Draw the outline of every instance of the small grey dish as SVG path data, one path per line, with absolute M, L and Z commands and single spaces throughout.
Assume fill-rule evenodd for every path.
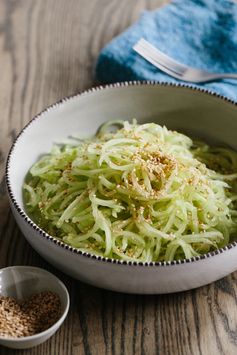
M 56 276 L 45 270 L 40 268 L 27 266 L 12 266 L 0 270 L 0 295 L 5 296 L 12 297 L 19 301 L 21 301 L 34 294 L 44 291 L 51 291 L 55 293 L 59 296 L 61 304 L 61 315 L 57 322 L 45 331 L 30 336 L 20 337 L 6 337 L 0 336 L 0 345 L 16 349 L 24 349 L 36 346 L 44 342 L 52 336 L 58 329 L 61 326 L 67 315 L 69 308 L 70 301 L 68 292 L 65 286 Z
M 153 262 L 147 263 L 115 260 L 85 253 L 64 243 L 48 234 L 33 222 L 25 212 L 22 196 L 22 185 L 27 172 L 40 155 L 47 153 L 51 150 L 53 144 L 64 141 L 68 136 L 77 133 L 82 137 L 94 134 L 99 126 L 107 120 L 118 119 L 130 120 L 135 117 L 139 123 L 155 122 L 168 127 L 206 140 L 212 143 L 227 144 L 237 150 L 237 103 L 231 101 L 214 93 L 181 84 L 169 84 L 153 82 L 125 82 L 92 89 L 70 98 L 66 98 L 48 108 L 38 115 L 20 132 L 11 149 L 8 158 L 6 172 L 6 183 L 12 210 L 18 224 L 26 238 L 35 250 L 52 264 L 71 276 L 93 285 L 112 290 L 129 293 L 154 294 L 176 292 L 191 289 L 207 284 L 223 277 L 237 269 L 237 243 L 233 242 L 227 246 L 207 254 L 189 259 L 166 262 Z

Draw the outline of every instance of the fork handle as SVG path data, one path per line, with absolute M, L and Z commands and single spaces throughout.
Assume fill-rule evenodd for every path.
M 211 74 L 207 75 L 206 73 L 205 77 L 205 81 L 212 81 L 218 79 L 237 79 L 237 74 L 231 73 L 223 73 L 221 74 Z

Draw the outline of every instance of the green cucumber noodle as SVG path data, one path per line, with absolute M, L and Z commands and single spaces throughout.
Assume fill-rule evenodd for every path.
M 25 207 L 28 214 L 43 230 L 67 244 L 84 252 L 115 259 L 144 262 L 159 261 L 170 261 L 198 256 L 227 245 L 237 234 L 237 153 L 230 149 L 210 147 L 203 142 L 194 142 L 187 136 L 154 123 L 139 124 L 134 120 L 130 123 L 126 121 L 110 121 L 101 126 L 94 137 L 86 139 L 77 139 L 61 145 L 55 145 L 50 153 L 39 159 L 31 168 L 26 178 L 23 188 Z

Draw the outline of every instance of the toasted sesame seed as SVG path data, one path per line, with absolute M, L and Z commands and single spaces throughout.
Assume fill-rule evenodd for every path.
M 4 296 L 0 296 L 0 336 L 7 337 L 11 336 L 14 337 L 21 337 L 33 335 L 43 331 L 51 327 L 59 319 L 61 311 L 61 305 L 59 297 L 57 294 L 50 291 L 44 291 L 31 296 L 19 304 L 14 298 Z

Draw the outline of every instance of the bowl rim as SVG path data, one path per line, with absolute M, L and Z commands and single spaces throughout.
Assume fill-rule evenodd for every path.
M 64 309 L 62 309 L 62 313 L 59 318 L 55 323 L 45 330 L 35 334 L 28 336 L 16 337 L 10 336 L 4 337 L 6 336 L 0 336 L 0 341 L 4 341 L 17 342 L 19 343 L 27 341 L 33 341 L 45 336 L 52 332 L 52 336 L 54 334 L 64 321 L 68 313 L 70 305 L 70 298 L 69 293 L 66 286 L 65 285 L 57 276 L 50 272 L 42 268 L 33 266 L 25 265 L 12 265 L 14 266 L 10 266 L 0 269 L 0 274 L 5 271 L 11 269 L 18 269 L 24 272 L 24 269 L 31 270 L 36 270 L 47 276 L 47 275 L 51 278 L 55 279 L 55 280 L 60 286 L 62 290 L 66 296 L 66 304 Z
M 137 80 L 133 81 L 127 81 L 95 86 L 72 95 L 66 96 L 54 103 L 50 105 L 33 117 L 20 131 L 14 140 L 8 154 L 6 163 L 5 178 L 9 200 L 15 208 L 19 215 L 23 218 L 25 222 L 37 232 L 39 236 L 44 238 L 49 241 L 54 243 L 55 245 L 68 251 L 93 260 L 120 265 L 154 267 L 161 267 L 185 264 L 188 263 L 196 262 L 219 255 L 237 246 L 237 241 L 233 241 L 226 246 L 205 254 L 189 258 L 177 260 L 169 261 L 146 262 L 121 260 L 95 255 L 87 252 L 84 252 L 57 239 L 46 232 L 30 219 L 24 210 L 20 206 L 14 196 L 11 186 L 10 171 L 11 159 L 18 141 L 31 124 L 45 115 L 50 111 L 56 109 L 63 104 L 76 99 L 82 96 L 89 95 L 95 92 L 119 88 L 146 86 L 166 86 L 175 88 L 186 89 L 203 93 L 204 95 L 208 95 L 219 99 L 230 104 L 231 105 L 237 107 L 237 101 L 235 101 L 214 91 L 204 88 L 199 87 L 193 84 L 167 82 L 147 80 Z

